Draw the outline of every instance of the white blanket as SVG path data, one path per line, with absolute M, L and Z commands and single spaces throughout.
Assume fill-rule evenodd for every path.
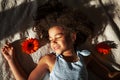
M 80 7 L 83 12 L 88 15 L 88 16 L 94 23 L 98 25 L 98 27 L 95 27 L 93 31 L 96 37 L 93 38 L 93 43 L 94 45 L 97 40 L 97 44 L 99 42 L 110 40 L 113 41 L 118 45 L 116 49 L 112 49 L 112 57 L 110 57 L 110 60 L 105 57 L 105 60 L 101 60 L 103 59 L 98 55 L 95 56 L 100 59 L 103 63 L 108 64 L 112 65 L 110 66 L 112 67 L 119 71 L 120 71 L 120 29 L 120 7 L 119 0 L 92 0 L 84 0 L 86 2 L 82 2 L 83 0 L 78 0 L 80 3 L 79 7 Z M 18 51 L 19 52 L 19 46 L 17 46 L 17 43 L 22 39 L 25 37 L 31 38 L 38 38 L 38 34 L 32 30 L 33 25 L 34 23 L 33 18 L 36 14 L 36 10 L 38 6 L 43 5 L 46 1 L 50 1 L 48 0 L 1 0 L 0 3 L 1 3 L 0 6 L 0 50 L 6 42 L 10 42 L 12 43 L 16 42 L 16 47 Z M 33 68 L 34 67 L 34 63 L 36 63 L 39 61 L 40 57 L 50 52 L 49 44 L 46 43 L 46 45 L 42 46 L 38 51 L 28 56 L 29 55 L 22 54 L 22 52 L 20 51 L 21 53 L 17 53 L 18 58 L 20 63 L 24 69 L 25 71 L 29 73 Z M 0 80 L 14 80 L 14 78 L 6 61 L 0 51 Z M 100 26 L 105 27 L 101 30 L 103 31 L 101 35 L 99 31 Z M 62 0 L 58 0 L 60 1 L 63 3 L 65 2 Z M 69 3 L 68 6 L 71 6 L 71 3 Z M 101 2 L 102 1 L 103 5 L 102 6 Z M 63 4 L 66 5 L 66 4 L 67 3 Z M 75 4 L 74 6 L 76 6 Z M 97 54 L 96 52 L 95 54 Z M 115 29 L 116 28 L 118 29 Z

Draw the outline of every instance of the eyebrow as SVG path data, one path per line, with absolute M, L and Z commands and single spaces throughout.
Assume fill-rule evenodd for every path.
M 63 35 L 65 33 L 60 32 L 62 33 L 58 33 L 54 35 L 56 36 L 59 35 Z M 49 38 L 51 38 L 50 35 Z
M 63 35 L 65 33 L 58 33 L 54 36 L 59 35 Z

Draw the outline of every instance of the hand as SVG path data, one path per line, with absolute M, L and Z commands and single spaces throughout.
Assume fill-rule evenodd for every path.
M 13 60 L 14 54 L 14 50 L 13 46 L 9 43 L 7 43 L 2 49 L 2 53 L 6 60 L 9 61 Z

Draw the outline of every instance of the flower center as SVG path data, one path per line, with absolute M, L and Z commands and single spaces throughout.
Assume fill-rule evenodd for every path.
M 29 43 L 28 46 L 29 49 L 32 49 L 34 47 L 33 43 Z

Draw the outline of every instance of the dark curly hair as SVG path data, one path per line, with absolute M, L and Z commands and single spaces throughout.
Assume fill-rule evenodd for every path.
M 93 28 L 95 25 L 90 21 L 86 15 L 79 10 L 75 10 L 67 8 L 63 9 L 61 12 L 55 11 L 54 12 L 47 15 L 43 18 L 36 22 L 38 23 L 36 25 L 39 30 L 38 33 L 42 32 L 43 36 L 43 38 L 48 39 L 48 35 L 47 32 L 50 27 L 55 26 L 60 26 L 66 28 L 66 30 L 71 32 L 75 31 L 77 33 L 77 37 L 76 41 L 75 46 L 78 46 L 86 41 L 88 37 L 92 35 L 93 29 Z

